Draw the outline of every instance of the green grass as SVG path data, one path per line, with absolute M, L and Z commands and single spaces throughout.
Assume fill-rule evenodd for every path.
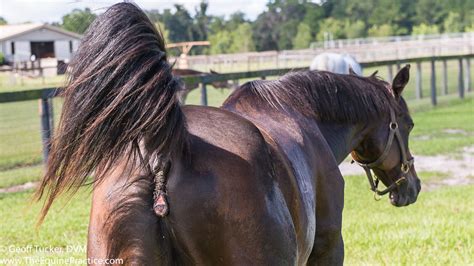
M 413 205 L 402 208 L 391 207 L 386 200 L 375 202 L 368 190 L 363 177 L 351 177 L 346 179 L 346 195 L 343 226 L 343 235 L 345 240 L 347 265 L 359 264 L 418 265 L 465 265 L 474 263 L 474 249 L 472 237 L 474 233 L 474 211 L 472 204 L 474 197 L 474 186 L 446 187 L 430 192 L 421 192 L 417 202 Z
M 410 138 L 410 148 L 414 154 L 432 155 L 446 153 L 455 153 L 464 147 L 469 146 L 474 144 L 474 98 L 470 97 L 463 101 L 457 100 L 449 105 L 441 107 L 433 108 L 427 111 L 414 112 L 413 116 L 415 127 Z
M 57 76 L 42 78 L 21 77 L 14 74 L 4 72 L 0 72 L 0 92 L 15 91 L 27 90 L 45 88 L 62 86 L 65 80 L 65 76 L 61 75 Z
M 85 247 L 87 234 L 88 221 L 90 206 L 90 193 L 83 189 L 65 206 L 65 200 L 61 199 L 53 208 L 43 226 L 37 231 L 35 225 L 40 208 L 40 204 L 35 204 L 31 205 L 31 193 L 27 192 L 6 194 L 0 194 L 0 211 L 2 218 L 0 222 L 1 233 L 0 240 L 0 259 L 21 259 L 20 265 L 32 265 L 26 262 L 25 257 L 30 257 L 36 259 L 74 258 L 81 259 L 85 258 L 85 251 L 66 252 L 67 247 Z M 48 247 L 56 247 L 61 248 L 63 252 L 50 253 L 46 252 L 33 252 L 33 250 L 26 252 L 9 252 L 8 248 L 12 247 L 20 248 L 29 246 Z
M 416 204 L 402 208 L 391 207 L 386 198 L 379 202 L 374 201 L 364 176 L 351 176 L 346 178 L 345 206 L 343 217 L 343 234 L 345 242 L 346 265 L 378 264 L 429 265 L 463 265 L 474 263 L 472 234 L 474 236 L 474 210 L 471 205 L 474 200 L 474 186 L 445 187 L 433 191 L 421 193 Z M 0 195 L 0 208 L 2 233 L 0 237 L 0 247 L 10 246 L 23 247 L 30 245 L 44 247 L 58 247 L 77 246 L 82 247 L 86 244 L 87 228 L 90 206 L 90 195 L 87 189 L 83 189 L 65 206 L 65 200 L 60 200 L 53 208 L 40 230 L 35 232 L 35 221 L 41 205 L 35 204 L 29 208 L 31 193 L 27 192 Z M 49 254 L 32 252 L 13 254 L 0 248 L 0 258 L 20 258 L 26 256 L 56 258 L 85 258 L 85 252 L 68 252 Z
M 32 166 L 16 168 L 4 171 L 0 171 L 0 188 L 5 188 L 26 183 L 31 181 L 35 181 L 40 179 L 43 172 L 43 165 L 36 165 Z

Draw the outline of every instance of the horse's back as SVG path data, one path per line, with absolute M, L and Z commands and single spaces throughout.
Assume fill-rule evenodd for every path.
M 186 117 L 189 136 L 189 153 L 185 160 L 174 164 L 167 185 L 170 204 L 169 226 L 176 238 L 176 249 L 184 253 L 181 257 L 188 258 L 182 263 L 204 264 L 294 264 L 296 260 L 296 242 L 293 223 L 283 195 L 273 177 L 273 170 L 268 148 L 261 133 L 252 123 L 237 115 L 221 109 L 205 107 L 188 106 L 183 108 Z
M 310 66 L 310 70 L 322 70 L 329 71 L 334 73 L 343 74 L 349 74 L 349 66 L 353 69 L 356 74 L 362 75 L 362 69 L 359 63 L 351 56 L 347 54 L 327 53 L 321 53 L 314 58 Z

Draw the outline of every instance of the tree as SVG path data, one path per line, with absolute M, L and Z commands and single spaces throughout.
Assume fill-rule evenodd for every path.
M 460 14 L 459 14 L 455 12 L 449 12 L 448 16 L 446 18 L 443 23 L 444 32 L 461 32 L 463 29 L 463 25 Z
M 391 25 L 387 24 L 384 24 L 380 26 L 374 25 L 368 30 L 368 35 L 371 37 L 382 37 L 391 36 L 395 35 L 396 31 L 395 27 Z
M 419 25 L 413 27 L 412 35 L 420 35 L 435 34 L 439 33 L 439 27 L 436 25 L 428 25 L 423 23 Z
M 178 42 L 193 41 L 195 36 L 194 32 L 194 23 L 193 19 L 188 12 L 184 6 L 177 4 L 175 6 L 175 11 L 173 14 L 170 9 L 165 9 L 162 15 L 163 21 L 165 27 L 169 32 L 169 38 L 171 42 Z
M 428 25 L 439 24 L 443 21 L 445 16 L 447 15 L 447 11 L 443 4 L 446 1 L 432 0 L 417 0 L 415 7 L 414 5 L 415 11 L 415 21 L 418 25 L 423 23 Z
M 279 25 L 279 20 L 278 15 L 275 10 L 269 10 L 269 11 L 261 13 L 253 24 L 253 37 L 256 47 L 257 51 L 272 50 L 278 50 L 278 40 L 279 38 L 278 33 L 275 29 L 275 25 Z
M 303 22 L 309 27 L 312 39 L 313 38 L 314 38 L 319 31 L 319 21 L 323 19 L 325 15 L 323 7 L 315 3 L 306 3 L 306 13 L 302 21 Z
M 345 30 L 345 34 L 347 38 L 361 38 L 366 36 L 366 27 L 365 23 L 361 20 L 358 20 L 354 22 L 352 22 L 348 20 L 346 20 L 344 30 Z
M 342 39 L 346 37 L 344 28 L 345 26 L 343 21 L 330 17 L 320 22 L 320 24 L 319 28 L 321 29 L 319 33 L 317 35 L 317 40 L 320 41 L 324 41 L 327 37 L 325 36 L 328 36 L 333 39 Z
M 79 9 L 75 9 L 70 13 L 62 17 L 62 28 L 66 29 L 66 30 L 82 34 L 86 31 L 89 26 L 94 20 L 96 16 L 89 8 L 85 8 L 84 10 Z
M 210 48 L 210 52 L 213 54 L 218 54 L 227 53 L 229 50 L 232 44 L 232 37 L 231 33 L 225 30 L 216 33 L 209 36 L 209 40 L 211 44 Z
M 243 23 L 238 26 L 236 30 L 232 32 L 232 41 L 229 50 L 230 53 L 246 52 L 255 51 L 255 45 L 252 38 L 252 29 L 250 24 L 248 23 Z
M 210 35 L 209 40 L 211 44 L 210 51 L 212 54 L 233 53 L 239 53 L 244 52 L 255 51 L 255 45 L 252 38 L 252 29 L 250 23 L 241 23 L 235 30 L 231 31 L 226 30 L 222 30 L 214 34 Z
M 280 25 L 276 30 L 278 34 L 278 50 L 280 50 L 291 49 L 293 41 L 296 36 L 297 32 L 298 21 L 295 19 L 291 19 L 281 24 Z
M 169 32 L 164 25 L 164 23 L 157 21 L 159 22 L 154 23 L 156 28 L 162 33 L 164 39 L 166 44 L 170 43 L 169 38 Z
M 6 20 L 2 17 L 0 15 L 0 25 L 4 25 L 8 24 Z
M 293 49 L 304 49 L 309 48 L 310 42 L 311 44 L 311 32 L 310 27 L 306 24 L 301 22 L 298 26 L 297 33 L 293 41 Z

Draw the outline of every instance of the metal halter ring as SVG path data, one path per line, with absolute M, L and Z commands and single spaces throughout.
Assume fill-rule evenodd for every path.
M 401 170 L 404 174 L 408 173 L 411 167 L 409 164 L 402 163 L 401 166 Z
M 398 123 L 396 122 L 390 122 L 389 126 L 391 130 L 396 130 L 398 127 Z

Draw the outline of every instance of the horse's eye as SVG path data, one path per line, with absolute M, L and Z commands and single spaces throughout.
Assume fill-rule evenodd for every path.
M 411 131 L 414 127 L 414 123 L 410 123 L 409 125 L 408 123 L 408 131 Z

